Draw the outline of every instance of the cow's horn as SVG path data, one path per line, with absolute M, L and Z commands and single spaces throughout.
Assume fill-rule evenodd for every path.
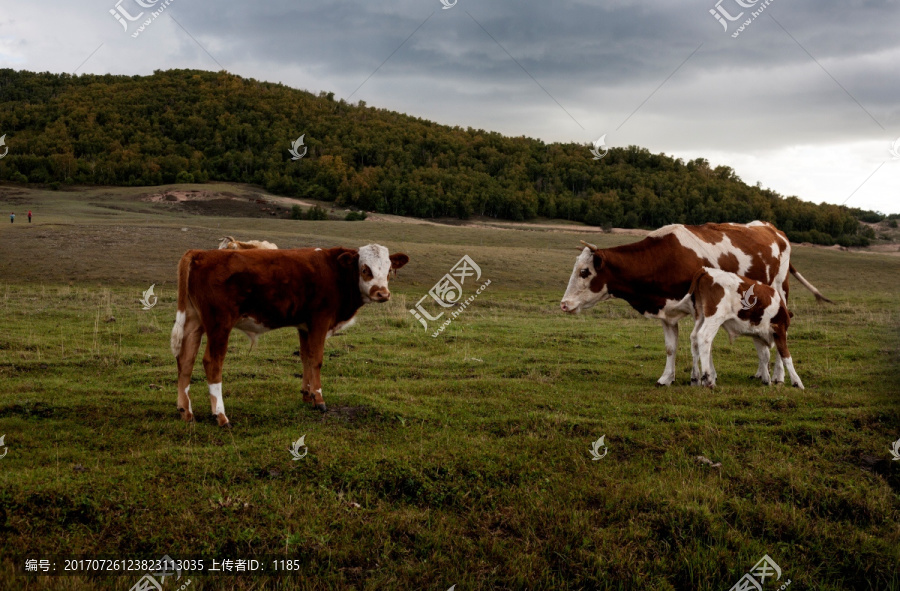
M 592 250 L 596 251 L 597 250 L 599 249 L 596 245 L 589 243 L 586 242 L 582 240 L 581 243 Z

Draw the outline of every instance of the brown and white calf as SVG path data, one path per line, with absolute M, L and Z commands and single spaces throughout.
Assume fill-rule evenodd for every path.
M 171 336 L 171 348 L 178 365 L 178 409 L 187 422 L 193 419 L 189 390 L 193 367 L 203 334 L 208 336 L 203 364 L 208 384 L 211 408 L 220 426 L 230 425 L 223 404 L 222 370 L 231 331 L 236 328 L 246 333 L 253 343 L 261 333 L 284 327 L 293 327 L 298 329 L 303 367 L 302 386 L 303 400 L 325 412 L 320 373 L 326 338 L 338 330 L 351 324 L 362 306 L 371 302 L 385 302 L 390 298 L 388 275 L 408 263 L 409 258 L 403 253 L 389 254 L 388 249 L 375 243 L 356 249 L 345 248 L 280 250 L 190 250 L 182 256 L 178 269 L 178 298 L 176 319 Z
M 711 363 L 711 349 L 713 341 L 720 328 L 724 327 L 732 342 L 737 336 L 751 336 L 757 344 L 760 366 L 764 371 L 761 377 L 763 384 L 769 385 L 769 350 L 774 346 L 777 352 L 773 380 L 775 384 L 784 383 L 786 369 L 794 387 L 805 389 L 794 368 L 786 339 L 791 316 L 779 291 L 768 285 L 733 273 L 705 267 L 695 275 L 688 294 L 680 304 L 695 317 L 695 325 L 691 335 L 691 347 L 696 372 L 699 360 L 700 384 L 714 388 L 716 381 L 716 375 Z
M 566 291 L 560 305 L 564 312 L 577 313 L 609 298 L 621 298 L 646 317 L 662 320 L 667 358 L 665 369 L 657 384 L 661 386 L 670 385 L 675 379 L 675 356 L 678 338 L 678 322 L 690 313 L 679 308 L 679 304 L 688 292 L 694 276 L 702 267 L 712 267 L 739 274 L 773 287 L 787 303 L 789 273 L 814 294 L 817 300 L 830 301 L 795 270 L 790 262 L 791 247 L 787 237 L 770 223 L 756 221 L 746 224 L 669 225 L 655 231 L 639 242 L 606 249 L 587 244 L 577 259 Z M 761 364 L 755 377 L 762 379 L 767 372 Z M 697 383 L 700 377 L 694 369 L 691 383 Z M 755 342 L 761 360 L 760 343 Z
M 278 249 L 276 244 L 266 241 L 251 240 L 249 241 L 239 241 L 230 236 L 226 236 L 221 239 L 218 249 L 223 250 L 227 249 L 238 250 L 265 249 Z

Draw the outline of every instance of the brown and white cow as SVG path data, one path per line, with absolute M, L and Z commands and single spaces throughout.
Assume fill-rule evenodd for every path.
M 303 400 L 325 412 L 320 374 L 326 338 L 338 330 L 351 324 L 360 308 L 366 303 L 387 301 L 390 297 L 388 278 L 390 272 L 404 266 L 410 258 L 403 253 L 389 254 L 388 249 L 375 243 L 357 249 L 344 248 L 280 250 L 190 250 L 181 258 L 178 269 L 178 298 L 176 319 L 171 336 L 171 347 L 178 364 L 178 409 L 187 422 L 194 418 L 188 393 L 193 367 L 203 333 L 208 337 L 203 363 L 209 388 L 211 408 L 220 426 L 230 425 L 224 409 L 222 389 L 222 369 L 231 331 L 234 327 L 246 333 L 253 343 L 261 333 L 284 327 L 293 327 L 298 330 L 303 368 L 302 386 Z
M 786 369 L 794 387 L 805 389 L 794 368 L 786 338 L 791 316 L 784 300 L 778 290 L 764 283 L 721 270 L 705 267 L 695 275 L 688 294 L 680 304 L 695 317 L 695 325 L 691 335 L 691 345 L 695 368 L 699 365 L 701 386 L 715 387 L 716 376 L 711 363 L 711 351 L 712 343 L 719 329 L 723 326 L 732 341 L 738 336 L 751 336 L 757 344 L 757 350 L 764 357 L 760 359 L 760 366 L 765 368 L 762 383 L 767 385 L 771 382 L 768 370 L 770 348 L 774 345 L 776 349 L 776 359 L 773 380 L 775 384 L 783 383 Z
M 224 250 L 228 249 L 237 250 L 266 249 L 278 249 L 276 244 L 266 241 L 251 240 L 249 241 L 239 241 L 231 236 L 227 236 L 220 239 L 220 243 L 217 249 Z
M 789 290 L 788 273 L 792 274 L 821 301 L 830 301 L 795 270 L 790 262 L 791 247 L 787 237 L 770 223 L 755 221 L 748 224 L 715 223 L 693 226 L 675 224 L 658 229 L 639 242 L 606 249 L 587 244 L 577 259 L 566 291 L 560 305 L 564 312 L 577 313 L 610 298 L 621 298 L 646 317 L 662 320 L 667 356 L 666 368 L 656 384 L 663 386 L 672 384 L 675 378 L 675 358 L 678 336 L 678 321 L 690 314 L 678 305 L 688 292 L 694 276 L 702 267 L 712 267 L 739 274 L 774 287 L 787 303 Z M 761 379 L 769 371 L 760 364 L 755 377 Z M 700 382 L 696 367 L 691 378 L 692 385 Z M 759 358 L 764 359 L 759 343 L 755 341 Z

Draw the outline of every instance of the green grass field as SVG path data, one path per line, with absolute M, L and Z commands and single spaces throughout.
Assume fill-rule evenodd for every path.
M 729 589 L 767 553 L 782 568 L 782 578 L 763 589 L 842 589 L 900 590 L 900 462 L 892 462 L 888 447 L 900 437 L 900 334 L 900 257 L 795 247 L 793 264 L 837 305 L 820 305 L 795 281 L 789 346 L 807 390 L 760 386 L 748 379 L 757 366 L 753 342 L 719 336 L 714 347 L 719 384 L 714 391 L 690 387 L 689 320 L 681 324 L 677 385 L 654 388 L 665 362 L 662 329 L 619 301 L 607 302 L 580 316 L 564 316 L 558 308 L 581 238 L 606 246 L 638 240 L 628 236 L 371 222 L 316 222 L 200 216 L 139 201 L 143 188 L 49 193 L 0 186 L 0 201 L 17 212 L 17 224 L 0 224 L 0 432 L 8 452 L 0 461 L 0 577 L 4 589 L 130 589 L 143 573 L 119 577 L 40 577 L 20 573 L 25 559 L 56 555 L 295 559 L 299 570 L 273 577 L 189 576 L 191 589 L 539 589 Z M 287 329 L 266 334 L 252 353 L 243 334 L 233 333 L 224 375 L 225 407 L 235 428 L 222 431 L 210 420 L 186 425 L 176 411 L 176 371 L 168 340 L 175 312 L 175 271 L 179 256 L 189 248 L 213 248 L 224 234 L 275 241 L 281 248 L 381 243 L 412 258 L 391 285 L 391 303 L 365 306 L 355 327 L 327 342 L 323 375 L 326 415 L 310 410 L 301 402 L 297 332 Z M 436 339 L 407 311 L 465 253 L 477 262 L 491 285 Z M 192 390 L 195 412 L 202 417 L 208 400 L 202 366 L 197 362 Z M 155 283 L 158 305 L 144 312 L 138 298 Z M 294 462 L 288 448 L 303 434 L 309 455 Z M 609 454 L 595 462 L 588 450 L 603 435 Z M 723 465 L 715 469 L 694 459 L 700 454 Z M 249 187 L 203 186 L 242 194 Z M 35 224 L 23 223 L 28 208 L 35 210 Z

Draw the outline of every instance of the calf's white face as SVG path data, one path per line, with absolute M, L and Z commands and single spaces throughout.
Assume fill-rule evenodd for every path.
M 388 277 L 391 270 L 399 269 L 408 262 L 408 256 L 398 253 L 391 256 L 387 248 L 375 243 L 359 248 L 359 286 L 362 297 L 364 303 L 377 302 L 386 302 L 390 297 L 390 292 L 388 288 Z
M 599 283 L 602 279 L 599 275 L 594 262 L 594 252 L 586 246 L 582 253 L 578 256 L 564 296 L 560 304 L 562 311 L 569 313 L 576 313 L 589 308 L 610 297 L 605 280 L 598 291 L 593 291 L 590 285 Z

